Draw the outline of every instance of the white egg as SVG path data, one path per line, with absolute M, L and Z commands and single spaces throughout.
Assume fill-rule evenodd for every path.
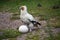
M 29 29 L 28 28 L 26 25 L 21 25 L 19 28 L 19 32 L 25 33 L 28 32 Z

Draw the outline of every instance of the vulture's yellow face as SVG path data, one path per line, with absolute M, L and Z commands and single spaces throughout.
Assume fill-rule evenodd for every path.
M 21 6 L 20 9 L 23 10 L 27 10 L 27 7 L 25 6 Z

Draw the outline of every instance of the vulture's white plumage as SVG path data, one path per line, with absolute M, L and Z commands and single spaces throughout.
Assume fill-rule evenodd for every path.
M 21 6 L 20 9 L 20 18 L 23 23 L 28 24 L 32 23 L 34 25 L 38 25 L 36 24 L 41 25 L 39 22 L 37 22 L 33 16 L 27 12 L 27 7 L 25 6 Z
M 21 6 L 20 9 L 21 9 L 20 13 L 21 11 L 20 18 L 24 23 L 30 23 L 29 19 L 30 20 L 33 21 L 34 20 L 35 21 L 34 17 L 30 14 L 27 12 L 27 7 L 25 6 Z

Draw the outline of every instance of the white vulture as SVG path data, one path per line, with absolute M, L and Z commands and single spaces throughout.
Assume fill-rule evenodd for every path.
M 20 9 L 20 18 L 22 22 L 29 25 L 31 23 L 34 25 L 42 25 L 38 22 L 37 22 L 33 16 L 27 12 L 27 7 L 25 6 L 21 6 Z

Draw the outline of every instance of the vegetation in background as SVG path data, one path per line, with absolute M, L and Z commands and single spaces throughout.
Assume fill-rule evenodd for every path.
M 32 15 L 40 17 L 40 20 L 46 20 L 47 21 L 48 20 L 49 26 L 55 27 L 58 28 L 59 27 L 60 28 L 60 8 L 56 8 L 55 10 L 54 6 L 59 6 L 60 7 L 60 0 L 0 0 L 0 12 L 4 12 L 5 11 L 5 12 L 13 12 L 13 16 L 12 19 L 16 20 L 15 19 L 19 19 L 19 16 L 20 14 L 19 14 L 19 8 L 20 6 L 25 5 L 28 7 L 28 12 L 31 13 Z M 3 33 L 5 34 L 3 36 L 0 36 L 0 37 L 2 39 L 2 38 L 9 38 L 9 37 L 14 37 L 21 34 L 18 31 L 15 31 L 15 30 L 4 30 L 4 32 Z M 55 40 L 60 40 L 60 34 L 58 34 L 58 36 L 55 37 Z M 35 36 L 33 37 L 34 40 L 38 40 L 39 39 L 39 36 Z M 47 40 L 51 40 L 50 36 Z M 38 6 L 38 4 L 41 4 L 41 7 Z M 36 37 L 38 37 L 36 38 Z M 14 34 L 14 35 L 13 35 Z M 9 36 L 8 35 L 9 35 Z M 36 38 L 36 39 L 35 38 Z M 38 38 L 38 39 L 37 38 Z
M 39 16 L 40 18 L 40 20 L 51 20 L 49 21 L 51 26 L 56 27 L 60 27 L 60 8 L 53 8 L 57 6 L 60 7 L 60 0 L 52 0 L 54 1 L 50 0 L 36 0 L 38 1 L 34 0 L 1 0 L 0 3 L 0 11 L 2 12 L 6 11 L 5 12 L 9 11 L 7 12 L 13 12 L 13 16 L 12 19 L 19 19 L 19 8 L 20 6 L 25 5 L 28 7 L 28 12 L 35 16 Z M 41 6 L 38 6 L 39 3 Z M 17 14 L 18 14 L 18 15 L 14 15 Z M 55 22 L 50 22 L 53 21 Z

